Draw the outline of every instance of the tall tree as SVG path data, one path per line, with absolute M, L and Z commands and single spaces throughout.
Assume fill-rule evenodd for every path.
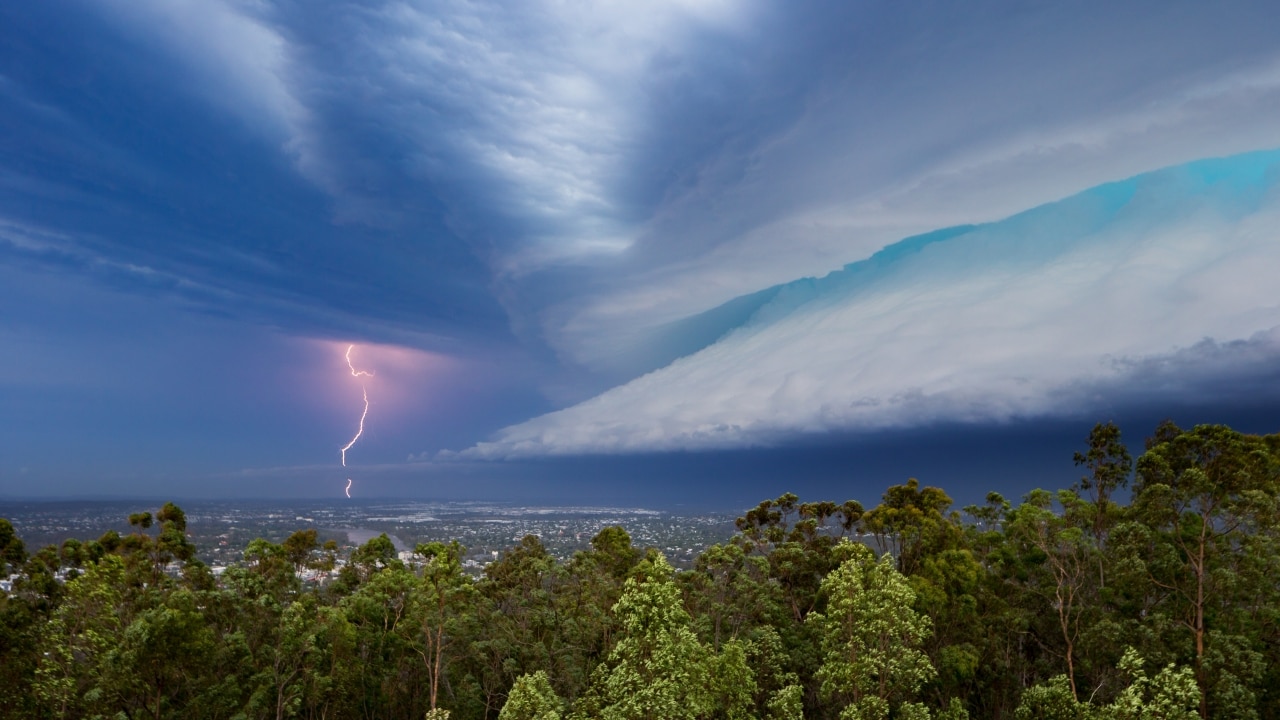
M 27 556 L 24 544 L 18 536 L 9 520 L 4 518 L 0 518 L 0 577 L 5 577 L 18 569 L 26 562 Z
M 473 582 L 462 570 L 462 547 L 454 540 L 448 545 L 436 542 L 418 545 L 415 552 L 424 558 L 419 592 L 415 596 L 414 616 L 418 625 L 419 636 L 415 646 L 426 668 L 431 711 L 437 709 L 447 661 L 460 640 L 459 626 L 467 614 L 474 592 Z
M 709 653 L 690 628 L 690 618 L 683 608 L 679 590 L 673 580 L 673 569 L 660 554 L 645 563 L 626 581 L 624 590 L 613 610 L 619 622 L 619 637 L 606 662 L 596 670 L 590 697 L 584 698 L 583 709 L 589 715 L 596 714 L 605 720 L 691 720 L 709 715 L 713 709 L 707 665 Z
M 106 655 L 107 673 L 102 688 L 118 701 L 116 709 L 130 717 L 150 717 L 156 719 L 179 715 L 200 693 L 202 686 L 213 680 L 208 666 L 214 650 L 214 637 L 194 594 L 182 588 L 169 594 L 160 605 L 143 611 L 126 627 Z
M 778 583 L 770 577 L 770 565 L 765 558 L 747 554 L 738 543 L 708 546 L 696 559 L 694 572 L 681 574 L 680 580 L 686 591 L 686 600 L 695 617 L 695 625 L 701 636 L 709 641 L 716 652 L 727 639 L 743 636 L 750 628 L 773 620 L 778 611 L 781 600 Z
M 870 510 L 862 517 L 862 527 L 872 535 L 880 550 L 889 552 L 896 558 L 898 569 L 905 575 L 913 575 L 926 554 L 940 551 L 958 544 L 962 535 L 956 519 L 945 514 L 953 501 L 941 488 L 927 486 L 921 487 L 917 479 L 909 478 L 906 484 L 892 486 L 885 491 L 881 504 Z
M 499 715 L 497 720 L 560 720 L 563 708 L 563 702 L 555 693 L 545 671 L 540 670 L 535 673 L 523 675 L 517 678 Z
M 1047 609 L 1054 616 L 1062 645 L 1061 653 L 1066 666 L 1066 676 L 1073 701 L 1078 699 L 1076 659 L 1077 649 L 1083 629 L 1083 613 L 1093 599 L 1092 548 L 1083 529 L 1070 524 L 1064 515 L 1053 511 L 1053 494 L 1037 489 L 1028 494 L 1025 502 L 1010 515 L 1007 528 L 1011 537 L 1024 545 L 1033 557 L 1032 564 L 1042 572 L 1028 578 L 1030 587 L 1045 599 Z M 1059 500 L 1065 507 L 1079 501 L 1072 491 L 1060 491 Z
M 806 621 L 820 630 L 822 664 L 817 674 L 823 695 L 848 703 L 840 716 L 846 720 L 883 720 L 893 714 L 918 716 L 923 710 L 916 697 L 922 686 L 937 675 L 921 647 L 931 633 L 931 621 L 913 608 L 915 594 L 906 578 L 894 566 L 893 560 L 887 553 L 877 561 L 871 551 L 864 546 L 845 543 L 841 552 L 849 557 L 823 581 L 823 590 L 828 599 L 825 613 L 812 613 Z
M 1075 466 L 1084 468 L 1089 472 L 1079 480 L 1075 487 L 1090 499 L 1091 530 L 1098 550 L 1105 551 L 1108 532 L 1119 518 L 1119 506 L 1110 499 L 1116 491 L 1127 487 L 1133 468 L 1133 462 L 1128 450 L 1122 441 L 1119 427 L 1113 422 L 1095 424 L 1089 435 L 1085 452 L 1076 451 L 1073 458 Z M 1099 552 L 1097 556 L 1099 583 L 1105 586 L 1105 572 L 1103 564 L 1103 553 Z
M 69 582 L 64 601 L 42 628 L 40 646 L 45 650 L 35 674 L 34 692 L 45 707 L 57 717 L 80 717 L 104 712 L 106 707 L 83 699 L 102 695 L 104 689 L 104 662 L 108 651 L 116 645 L 128 620 L 124 615 L 123 590 L 124 565 L 119 558 L 111 557 L 89 568 L 86 573 Z
M 1144 571 L 1149 582 L 1171 596 L 1173 617 L 1190 633 L 1196 679 L 1202 694 L 1200 714 L 1208 718 L 1218 696 L 1213 685 L 1230 680 L 1235 692 L 1251 693 L 1245 678 L 1220 668 L 1211 679 L 1212 663 L 1207 663 L 1214 612 L 1231 602 L 1231 595 L 1239 589 L 1240 562 L 1250 560 L 1239 552 L 1259 527 L 1274 526 L 1277 516 L 1277 497 L 1280 492 L 1280 465 L 1265 438 L 1242 434 L 1222 425 L 1201 425 L 1184 432 L 1165 423 L 1159 430 L 1158 438 L 1138 461 L 1133 511 L 1136 522 L 1126 526 L 1127 546 L 1135 566 Z

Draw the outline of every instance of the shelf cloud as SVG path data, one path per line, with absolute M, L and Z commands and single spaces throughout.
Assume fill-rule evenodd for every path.
M 695 353 L 579 404 L 508 428 L 493 442 L 479 444 L 468 453 L 479 457 L 704 449 L 776 444 L 798 434 L 923 426 L 939 422 L 998 423 L 1018 419 L 1071 415 L 1156 398 L 1177 402 L 1209 391 L 1213 377 L 1260 377 L 1280 359 L 1280 300 L 1273 282 L 1280 269 L 1280 152 L 1263 152 L 1179 166 L 1108 184 L 991 224 L 945 230 L 904 240 L 835 273 L 785 284 L 743 322 Z

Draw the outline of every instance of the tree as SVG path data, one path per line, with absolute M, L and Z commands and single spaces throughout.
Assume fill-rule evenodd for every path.
M 118 702 L 117 709 L 132 717 L 148 716 L 157 719 L 176 714 L 199 694 L 202 685 L 212 680 L 207 664 L 214 652 L 214 638 L 193 593 L 182 588 L 169 595 L 161 605 L 141 612 L 123 631 L 104 658 L 108 670 L 101 689 Z
M 428 685 L 431 710 L 437 709 L 447 653 L 458 640 L 457 626 L 459 618 L 467 613 L 469 601 L 475 591 L 470 578 L 462 572 L 461 559 L 462 547 L 455 541 L 447 545 L 436 542 L 417 545 L 416 552 L 426 559 L 423 567 L 419 593 L 415 595 L 414 615 L 418 624 L 419 636 L 415 644 L 427 670 Z
M 1131 683 L 1112 703 L 1099 714 L 1101 720 L 1192 720 L 1198 716 L 1197 711 L 1201 702 L 1201 693 L 1197 686 L 1193 672 L 1188 668 L 1178 668 L 1170 663 L 1154 677 L 1148 677 L 1143 669 L 1144 661 L 1133 648 L 1129 648 L 1121 659 L 1120 669 L 1131 678 Z
M 126 620 L 122 617 L 124 564 L 119 558 L 110 557 L 89 568 L 86 573 L 68 583 L 64 602 L 41 629 L 40 647 L 45 650 L 35 674 L 34 690 L 42 705 L 60 717 L 79 717 L 102 711 L 102 707 L 84 706 L 82 698 L 94 691 L 100 696 L 104 680 L 104 660 L 109 650 L 117 644 Z
M 1087 450 L 1083 453 L 1076 451 L 1073 456 L 1074 464 L 1078 467 L 1084 466 L 1090 473 L 1082 477 L 1073 489 L 1086 493 L 1092 499 L 1087 508 L 1091 517 L 1091 530 L 1098 550 L 1097 557 L 1100 586 L 1106 586 L 1103 560 L 1109 531 L 1119 517 L 1119 507 L 1110 498 L 1114 492 L 1127 486 L 1134 462 L 1122 440 L 1120 430 L 1113 422 L 1095 424 L 1087 440 Z
M 319 548 L 318 537 L 316 528 L 295 531 L 283 543 L 284 554 L 294 568 L 295 572 L 299 572 L 310 564 L 313 552 Z
M 5 577 L 22 566 L 26 562 L 27 556 L 23 542 L 17 535 L 10 521 L 4 518 L 0 518 L 0 577 Z
M 1280 485 L 1280 464 L 1265 438 L 1245 435 L 1221 425 L 1202 425 L 1185 432 L 1167 423 L 1159 427 L 1157 438 L 1139 460 L 1133 510 L 1135 521 L 1124 528 L 1129 562 L 1153 585 L 1170 595 L 1172 614 L 1191 637 L 1196 681 L 1201 692 L 1201 717 L 1209 717 L 1215 696 L 1207 658 L 1211 615 L 1219 608 L 1230 605 L 1230 595 L 1239 589 L 1242 563 L 1256 562 L 1244 546 L 1266 537 L 1253 529 L 1276 526 L 1277 496 Z M 1229 684 L 1239 692 L 1251 693 L 1235 677 Z M 1234 674 L 1225 668 L 1217 668 L 1220 681 L 1223 674 Z M 1263 554 L 1273 559 L 1274 551 Z
M 852 532 L 863 517 L 863 509 L 860 503 L 850 500 L 840 505 L 827 501 L 801 503 L 794 493 L 786 493 L 773 500 L 766 500 L 734 522 L 740 533 L 733 539 L 733 544 L 767 558 L 770 574 L 776 581 L 784 602 L 798 624 L 818 603 L 820 580 L 836 565 L 829 552 L 837 541 Z
M 896 558 L 898 569 L 905 575 L 913 575 L 926 554 L 936 552 L 955 545 L 959 540 L 960 532 L 956 523 L 944 514 L 951 505 L 952 499 L 939 488 L 926 486 L 921 488 L 917 479 L 909 478 L 906 484 L 892 486 L 884 493 L 882 503 L 862 516 L 862 527 L 872 535 L 881 551 L 888 551 Z
M 918 713 L 915 697 L 923 685 L 935 678 L 935 670 L 920 647 L 932 632 L 930 620 L 913 609 L 915 594 L 906 578 L 894 566 L 893 559 L 886 553 L 878 562 L 868 548 L 846 542 L 840 550 L 849 557 L 823 581 L 822 588 L 828 599 L 826 613 L 812 613 L 806 621 L 819 629 L 823 662 L 817 673 L 824 696 L 845 701 L 847 705 L 841 717 L 850 720 L 883 720 L 893 712 Z
M 770 699 L 768 706 L 768 720 L 803 720 L 803 702 L 804 690 L 800 685 L 792 684 L 779 689 Z
M 555 588 L 553 608 L 560 650 L 552 679 L 562 696 L 571 701 L 576 700 L 591 685 L 593 669 L 614 645 L 618 619 L 611 613 L 622 593 L 624 584 L 633 573 L 643 555 L 632 546 L 630 537 L 622 527 L 605 527 L 591 541 L 592 549 L 576 552 Z
M 535 673 L 520 676 L 515 682 L 499 715 L 499 720 L 560 720 L 564 702 L 555 693 L 545 671 L 540 670 Z
M 397 558 L 397 554 L 394 544 L 386 534 L 382 533 L 356 548 L 351 554 L 349 562 L 343 569 L 343 579 L 352 587 L 364 582 L 377 573 L 388 568 L 402 568 L 403 564 Z
M 1027 689 L 1015 713 L 1016 720 L 1191 720 L 1198 717 L 1200 694 L 1191 670 L 1170 664 L 1152 678 L 1143 671 L 1144 662 L 1136 650 L 1128 647 L 1119 664 L 1120 671 L 1129 678 L 1129 683 L 1110 704 L 1101 707 L 1077 700 L 1072 693 L 1066 676 L 1056 676 L 1045 683 Z
M 293 565 L 288 555 L 286 548 L 258 537 L 249 543 L 244 552 L 243 558 L 248 570 L 261 580 L 263 590 L 269 594 L 278 604 L 297 591 L 299 584 Z
M 770 578 L 770 566 L 765 558 L 747 554 L 739 544 L 730 543 L 723 545 L 712 545 L 702 552 L 695 561 L 695 571 L 681 575 L 690 609 L 695 614 L 695 626 L 703 637 L 710 640 L 712 648 L 717 651 L 726 640 L 744 635 L 746 630 L 756 625 L 768 622 L 777 611 L 780 599 L 778 583 Z
M 414 676 L 410 670 L 420 670 L 421 628 L 413 612 L 422 606 L 421 579 L 400 565 L 379 570 L 339 603 L 352 630 L 353 653 L 358 675 L 353 680 L 352 696 L 348 699 L 355 713 L 367 718 L 384 717 L 401 695 L 420 695 L 420 691 L 400 675 Z M 421 681 L 423 676 L 417 675 L 416 680 Z
M 713 705 L 708 690 L 707 652 L 690 628 L 690 618 L 682 607 L 679 591 L 672 579 L 673 569 L 660 554 L 642 565 L 635 575 L 627 580 L 622 595 L 613 609 L 620 625 L 618 642 L 603 665 L 597 669 L 592 688 L 594 696 L 586 699 L 603 720 L 690 720 L 710 714 Z
M 277 720 L 294 716 L 301 708 L 306 688 L 307 674 L 319 661 L 318 635 L 323 631 L 319 611 L 314 596 L 308 595 L 285 607 L 280 617 L 278 639 L 271 648 L 265 671 L 270 680 L 270 707 Z
M 520 543 L 485 568 L 485 576 L 475 586 L 481 602 L 474 603 L 472 609 L 485 629 L 472 644 L 467 656 L 476 666 L 475 674 L 479 677 L 487 708 L 503 707 L 506 695 L 516 679 L 543 670 L 563 686 L 574 687 L 577 681 L 567 682 L 569 678 L 587 674 L 580 668 L 580 650 L 565 640 L 566 630 L 579 619 L 574 613 L 560 614 L 557 607 L 557 593 L 562 590 L 566 574 L 564 569 L 548 552 L 536 536 L 527 535 Z
M 712 716 L 729 720 L 745 720 L 754 717 L 754 697 L 757 687 L 752 669 L 747 662 L 746 643 L 736 638 L 725 642 L 718 652 L 707 648 L 709 700 L 714 711 Z
M 1066 675 L 1072 699 L 1079 700 L 1076 679 L 1076 649 L 1082 630 L 1082 614 L 1088 604 L 1092 568 L 1091 548 L 1082 529 L 1069 524 L 1065 518 L 1052 510 L 1053 495 L 1043 490 L 1035 490 L 1028 494 L 1025 502 L 1010 516 L 1008 531 L 1011 536 L 1037 551 L 1039 565 L 1049 577 L 1048 582 L 1036 589 L 1045 599 L 1056 619 L 1057 628 L 1063 642 L 1062 654 L 1066 665 Z M 1062 491 L 1059 496 L 1062 503 L 1067 506 L 1078 499 L 1071 491 Z

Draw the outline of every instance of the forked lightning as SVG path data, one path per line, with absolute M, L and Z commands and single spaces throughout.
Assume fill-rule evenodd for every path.
M 346 351 L 345 358 L 352 376 L 360 379 L 364 404 L 362 413 L 360 417 L 356 434 L 347 444 L 340 449 L 342 467 L 346 467 L 345 453 L 359 440 L 363 433 L 365 420 L 369 409 L 369 403 L 367 389 L 362 378 L 374 376 L 371 372 L 355 369 L 351 359 L 351 354 L 355 344 L 351 344 Z M 351 498 L 350 491 L 353 479 L 349 478 L 345 489 L 346 497 Z

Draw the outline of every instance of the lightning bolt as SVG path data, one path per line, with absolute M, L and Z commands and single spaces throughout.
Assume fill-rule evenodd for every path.
M 342 467 L 347 467 L 345 455 L 347 451 L 353 447 L 363 434 L 365 421 L 369 410 L 369 404 L 366 386 L 362 377 L 372 377 L 373 373 L 361 370 L 356 370 L 351 359 L 351 354 L 355 344 L 351 344 L 346 351 L 345 358 L 352 376 L 360 380 L 362 388 L 363 404 L 363 410 L 360 417 L 356 434 L 345 446 L 340 449 Z M 353 481 L 349 477 L 345 490 L 346 496 L 350 498 L 350 489 Z
M 342 461 L 342 466 L 346 467 L 345 455 L 346 451 L 350 449 L 363 434 L 364 426 L 364 422 L 368 412 L 368 405 L 367 390 L 362 387 L 364 402 L 364 409 L 361 415 L 357 432 L 350 442 L 340 450 Z

